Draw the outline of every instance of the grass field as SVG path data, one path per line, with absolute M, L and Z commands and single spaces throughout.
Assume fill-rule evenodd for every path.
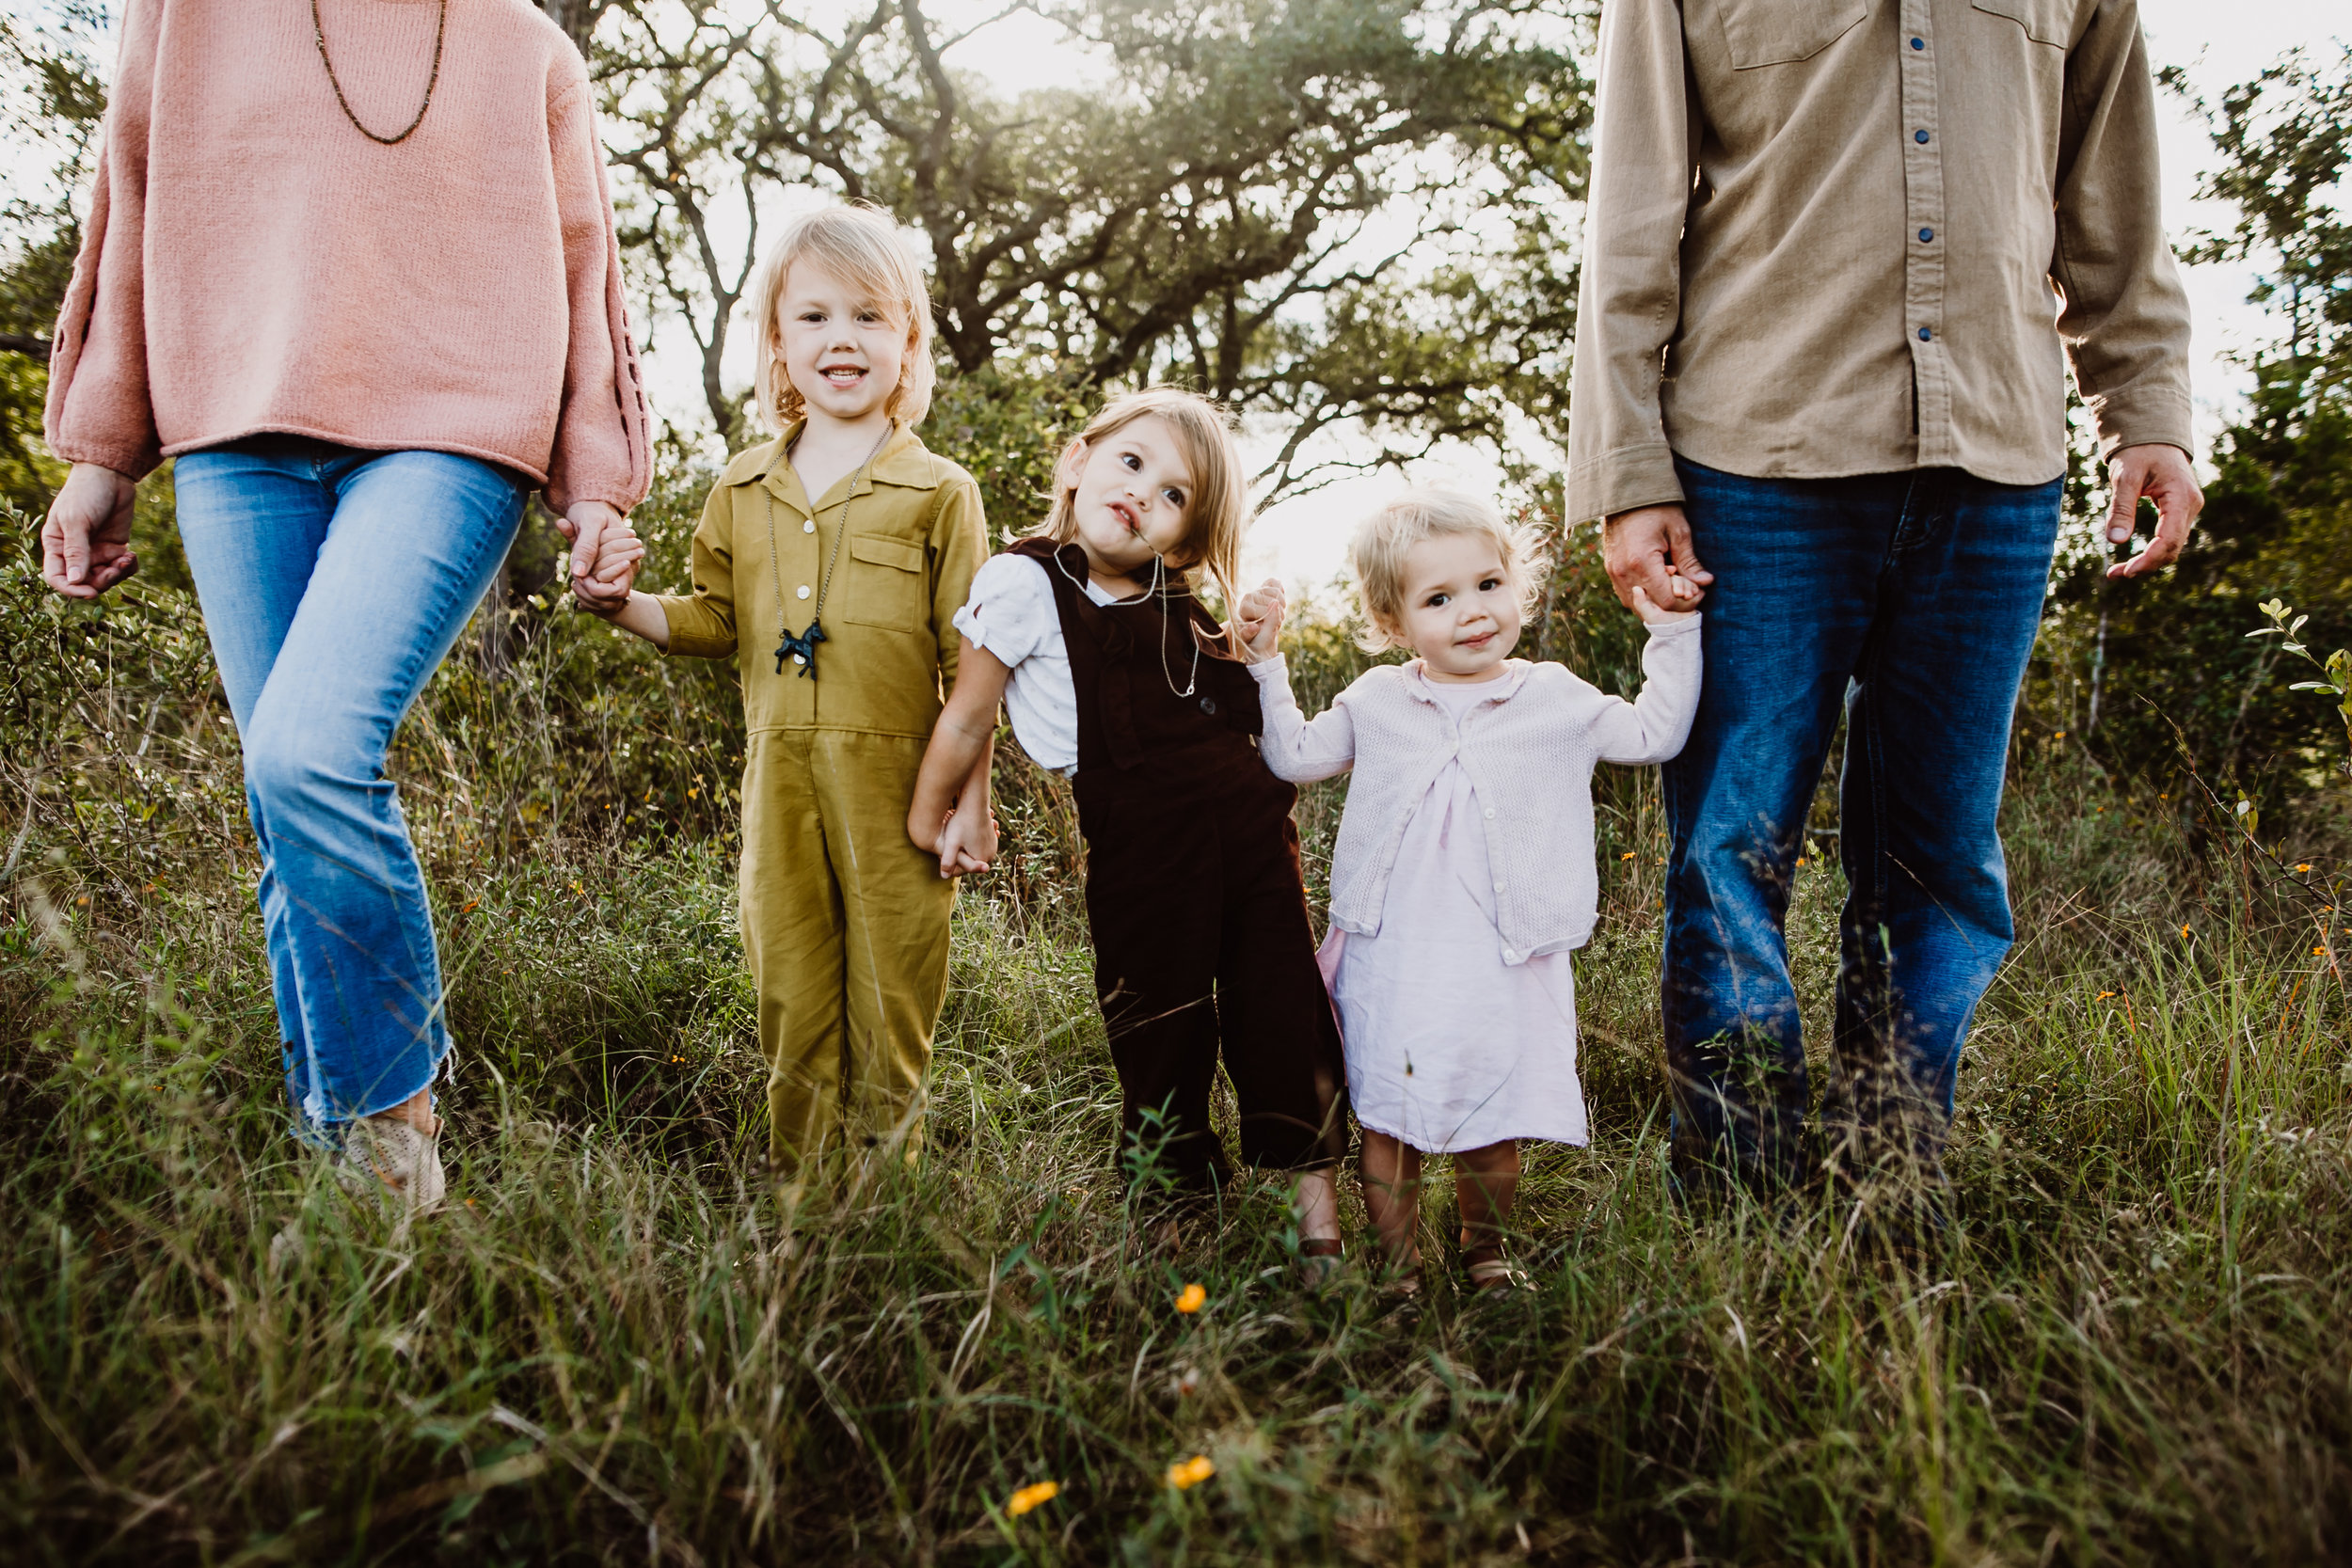
M 1534 1297 L 1472 1312 L 1442 1286 L 1418 1326 L 1395 1331 L 1359 1275 L 1316 1293 L 1296 1283 L 1278 1196 L 1251 1190 L 1170 1259 L 1143 1244 L 1111 1160 L 1117 1104 L 1069 887 L 1067 805 L 1032 776 L 1008 777 L 1016 863 L 963 895 L 924 1163 L 865 1176 L 822 1215 L 784 1216 L 760 1180 L 759 1072 L 735 939 L 722 746 L 691 728 L 722 685 L 676 686 L 641 734 L 625 705 L 680 674 L 639 660 L 605 705 L 548 706 L 619 655 L 562 622 L 495 683 L 460 656 L 419 709 L 398 762 L 440 910 L 460 1066 L 446 1097 L 452 1208 L 405 1227 L 352 1204 L 286 1132 L 232 751 L 185 600 L 153 587 L 95 618 L 40 602 L 16 562 L 3 586 L 14 669 L 0 736 L 0 1555 L 11 1562 L 1890 1562 L 2297 1561 L 2352 1557 L 2352 1012 L 2315 921 L 2332 922 L 2326 869 L 2280 875 L 2196 836 L 2180 802 L 2109 779 L 2046 726 L 2024 726 L 2009 822 L 2021 940 L 1970 1041 L 1952 1160 L 1960 1223 L 1949 1249 L 1915 1270 L 1863 1256 L 1836 1210 L 1684 1215 L 1665 1193 L 1655 1004 L 1655 806 L 1638 780 L 1612 785 L 1603 933 L 1579 959 L 1594 1146 L 1534 1150 L 1521 1217 Z M 1811 1021 L 1825 1015 L 1837 874 L 1809 857 L 1792 915 Z M 598 750 L 597 816 L 532 784 L 540 747 Z M 1014 1493 L 1051 1480 L 1060 1494 L 1016 1517 Z M 1305 811 L 1311 844 L 1327 843 L 1333 796 Z M 1215 1472 L 1180 1489 L 1168 1470 L 1199 1455 Z

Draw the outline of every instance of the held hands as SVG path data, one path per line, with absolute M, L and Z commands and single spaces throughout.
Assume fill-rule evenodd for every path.
M 984 826 L 980 825 L 981 814 L 950 811 L 943 822 L 937 840 L 936 848 L 943 878 L 985 872 L 991 867 L 998 850 L 998 825 L 992 813 L 987 815 Z
M 583 610 L 610 619 L 628 608 L 637 570 L 644 554 L 644 545 L 619 512 L 604 502 L 587 501 L 576 503 L 557 524 L 572 546 L 569 555 L 570 584 L 578 605 Z
M 1644 624 L 1649 626 L 1672 624 L 1695 611 L 1695 606 L 1688 602 L 1673 607 L 1661 607 L 1651 600 L 1647 592 L 1644 587 L 1637 585 L 1631 589 L 1631 607 Z
M 2137 577 L 2159 569 L 2176 559 L 2204 502 L 2185 451 L 2168 444 L 2151 443 L 2120 448 L 2109 465 L 2113 494 L 2105 536 L 2109 545 L 2126 544 L 2133 536 L 2137 505 L 2143 497 L 2155 503 L 2159 520 L 2153 536 L 2141 553 L 2107 568 L 2108 578 Z
M 1604 562 L 1621 603 L 1648 622 L 1656 615 L 1697 610 L 1714 578 L 1696 559 L 1686 516 L 1678 504 L 1641 507 L 1611 516 L 1604 523 Z
M 53 502 L 41 531 L 44 580 L 62 596 L 91 600 L 136 572 L 139 561 L 128 546 L 136 485 L 128 476 L 95 464 L 75 464 Z
M 1271 578 L 1256 589 L 1243 594 L 1236 607 L 1232 631 L 1241 645 L 1247 662 L 1255 663 L 1275 657 L 1279 650 L 1279 634 L 1286 611 L 1286 597 L 1281 582 Z

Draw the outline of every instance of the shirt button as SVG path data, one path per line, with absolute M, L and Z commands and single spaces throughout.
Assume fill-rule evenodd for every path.
M 1915 51 L 1922 51 L 1926 46 L 1923 39 L 1915 37 L 1910 41 L 1911 48 Z
M 803 521 L 803 533 L 812 533 L 816 531 L 816 525 L 813 518 Z
M 1917 329 L 1917 336 L 1920 341 L 1931 341 L 1931 329 L 1924 326 Z M 803 590 L 803 595 L 805 595 L 805 590 Z
M 1918 238 L 1921 243 L 1931 243 L 1933 238 L 1933 231 L 1931 228 L 1923 228 L 1918 230 Z
M 797 597 L 803 600 L 808 599 L 811 591 L 808 585 L 803 584 L 799 586 L 797 590 Z
M 1915 131 L 1915 141 L 1920 144 L 1927 144 L 1931 139 L 1929 131 L 1923 129 Z

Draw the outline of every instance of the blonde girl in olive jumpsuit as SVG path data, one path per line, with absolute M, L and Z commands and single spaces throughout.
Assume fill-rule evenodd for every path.
M 830 1148 L 882 1149 L 912 1162 L 917 1151 L 931 1037 L 946 990 L 953 887 L 939 859 L 911 844 L 904 825 L 926 744 L 956 670 L 960 640 L 951 621 L 986 550 L 979 490 L 964 469 L 929 451 L 914 433 L 932 388 L 930 314 L 922 277 L 894 226 L 871 209 L 837 207 L 798 216 L 769 258 L 758 323 L 760 410 L 782 435 L 736 456 L 710 493 L 693 539 L 691 595 L 634 594 L 613 619 L 675 656 L 738 658 L 749 734 L 742 798 L 741 935 L 757 992 L 760 1041 L 771 1069 L 771 1151 L 780 1180 L 797 1184 Z M 951 857 L 950 869 L 976 869 L 993 850 L 993 836 L 977 858 Z M 836 476 L 813 499 L 803 475 Z

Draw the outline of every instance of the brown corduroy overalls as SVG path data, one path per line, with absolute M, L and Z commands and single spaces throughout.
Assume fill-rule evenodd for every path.
M 1255 1166 L 1295 1170 L 1332 1163 L 1345 1153 L 1341 1039 L 1315 958 L 1291 813 L 1296 790 L 1268 772 L 1252 739 L 1263 728 L 1256 683 L 1242 665 L 1203 653 L 1195 661 L 1194 626 L 1214 636 L 1218 626 L 1179 581 L 1161 599 L 1103 607 L 1087 596 L 1088 563 L 1080 547 L 1030 538 L 1011 548 L 1042 563 L 1053 587 L 1075 687 L 1079 754 L 1074 784 L 1088 853 L 1087 898 L 1100 1002 L 1122 1090 L 1122 1151 L 1166 1135 L 1160 1160 L 1182 1190 L 1206 1190 L 1231 1174 L 1209 1117 L 1210 1090 L 1220 1052 L 1238 1103 L 1242 1159 Z

